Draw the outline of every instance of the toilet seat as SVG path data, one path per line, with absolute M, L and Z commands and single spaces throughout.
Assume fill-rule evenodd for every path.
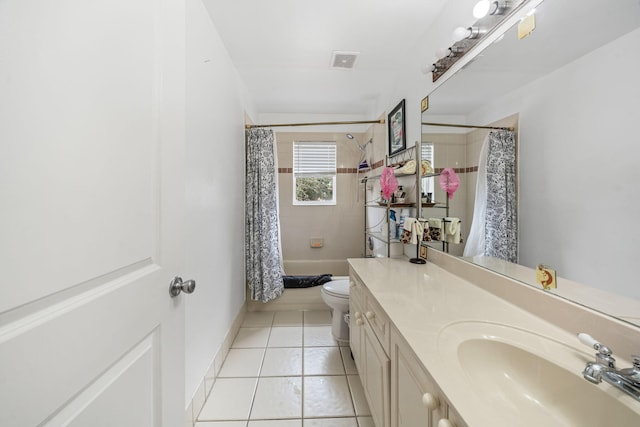
M 323 285 L 323 291 L 327 294 L 335 297 L 349 299 L 349 279 L 342 279 L 340 280 L 333 280 L 328 282 Z

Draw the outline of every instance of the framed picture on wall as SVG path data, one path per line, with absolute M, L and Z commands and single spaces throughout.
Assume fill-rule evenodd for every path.
M 392 155 L 406 149 L 405 115 L 405 100 L 403 99 L 391 112 L 388 116 L 388 145 L 389 143 L 388 154 Z

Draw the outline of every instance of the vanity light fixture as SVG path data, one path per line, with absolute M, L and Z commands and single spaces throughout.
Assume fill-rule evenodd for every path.
M 438 60 L 443 58 L 447 56 L 449 52 L 448 53 L 448 48 L 438 48 L 440 49 L 436 50 L 436 59 Z
M 454 41 L 461 41 L 465 39 L 475 39 L 479 38 L 485 34 L 486 34 L 487 30 L 476 26 L 466 27 L 458 27 L 454 30 L 453 37 Z
M 488 15 L 503 15 L 510 6 L 509 1 L 489 0 L 480 0 L 474 7 L 473 11 L 473 15 L 476 19 L 480 19 L 485 17 Z
M 451 46 L 453 47 L 439 49 L 436 53 L 437 59 L 450 58 L 451 58 L 455 57 L 464 53 L 464 49 L 458 46 Z
M 444 72 L 445 68 L 443 65 L 436 62 L 437 63 L 430 64 L 426 64 L 421 67 L 421 70 L 423 74 Z
M 529 0 L 481 0 L 475 6 L 473 10 L 473 15 L 477 19 L 475 23 L 466 27 L 462 26 L 455 29 L 453 33 L 454 44 L 449 49 L 439 49 L 436 53 L 436 63 L 431 66 L 422 66 L 422 72 L 426 74 L 432 72 L 432 81 L 435 82 L 462 57 L 476 46 L 482 38 L 494 29 L 510 15 L 516 12 L 516 11 Z

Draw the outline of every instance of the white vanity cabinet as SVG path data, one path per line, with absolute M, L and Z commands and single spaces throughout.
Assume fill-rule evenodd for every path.
M 376 427 L 467 427 L 443 396 L 435 382 L 396 329 L 384 311 L 363 283 L 356 275 L 352 274 L 350 278 L 350 346 L 360 377 L 373 420 Z
M 466 425 L 457 414 L 453 408 L 444 398 L 435 382 L 424 368 L 396 329 L 392 326 L 391 335 L 391 427 L 466 427 Z
M 389 427 L 390 417 L 390 368 L 391 364 L 389 356 L 390 334 L 390 325 L 389 320 L 361 282 L 353 276 L 350 279 L 350 344 L 355 363 L 358 370 L 368 404 L 376 427 Z

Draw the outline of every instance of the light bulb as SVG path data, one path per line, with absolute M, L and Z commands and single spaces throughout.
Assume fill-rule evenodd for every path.
M 436 59 L 441 59 L 449 55 L 449 49 L 447 48 L 439 48 L 436 52 Z
M 442 72 L 444 68 L 441 63 L 435 62 L 437 63 L 430 64 L 426 64 L 422 65 L 421 70 L 423 74 L 425 74 L 437 72 Z
M 473 10 L 473 14 L 476 19 L 481 19 L 488 15 L 501 15 L 505 14 L 510 7 L 511 3 L 505 0 L 481 0 L 475 5 Z
M 468 28 L 462 27 L 458 27 L 454 30 L 453 34 L 453 38 L 455 41 L 459 41 L 464 39 L 468 37 L 470 34 L 470 29 Z
M 474 39 L 482 37 L 486 34 L 487 30 L 483 28 L 472 26 L 474 27 L 463 28 L 465 27 L 459 27 L 454 30 L 453 37 L 456 42 L 465 39 Z
M 491 2 L 488 0 L 481 0 L 474 6 L 473 11 L 473 15 L 476 19 L 480 19 L 484 17 L 488 14 L 491 7 Z

